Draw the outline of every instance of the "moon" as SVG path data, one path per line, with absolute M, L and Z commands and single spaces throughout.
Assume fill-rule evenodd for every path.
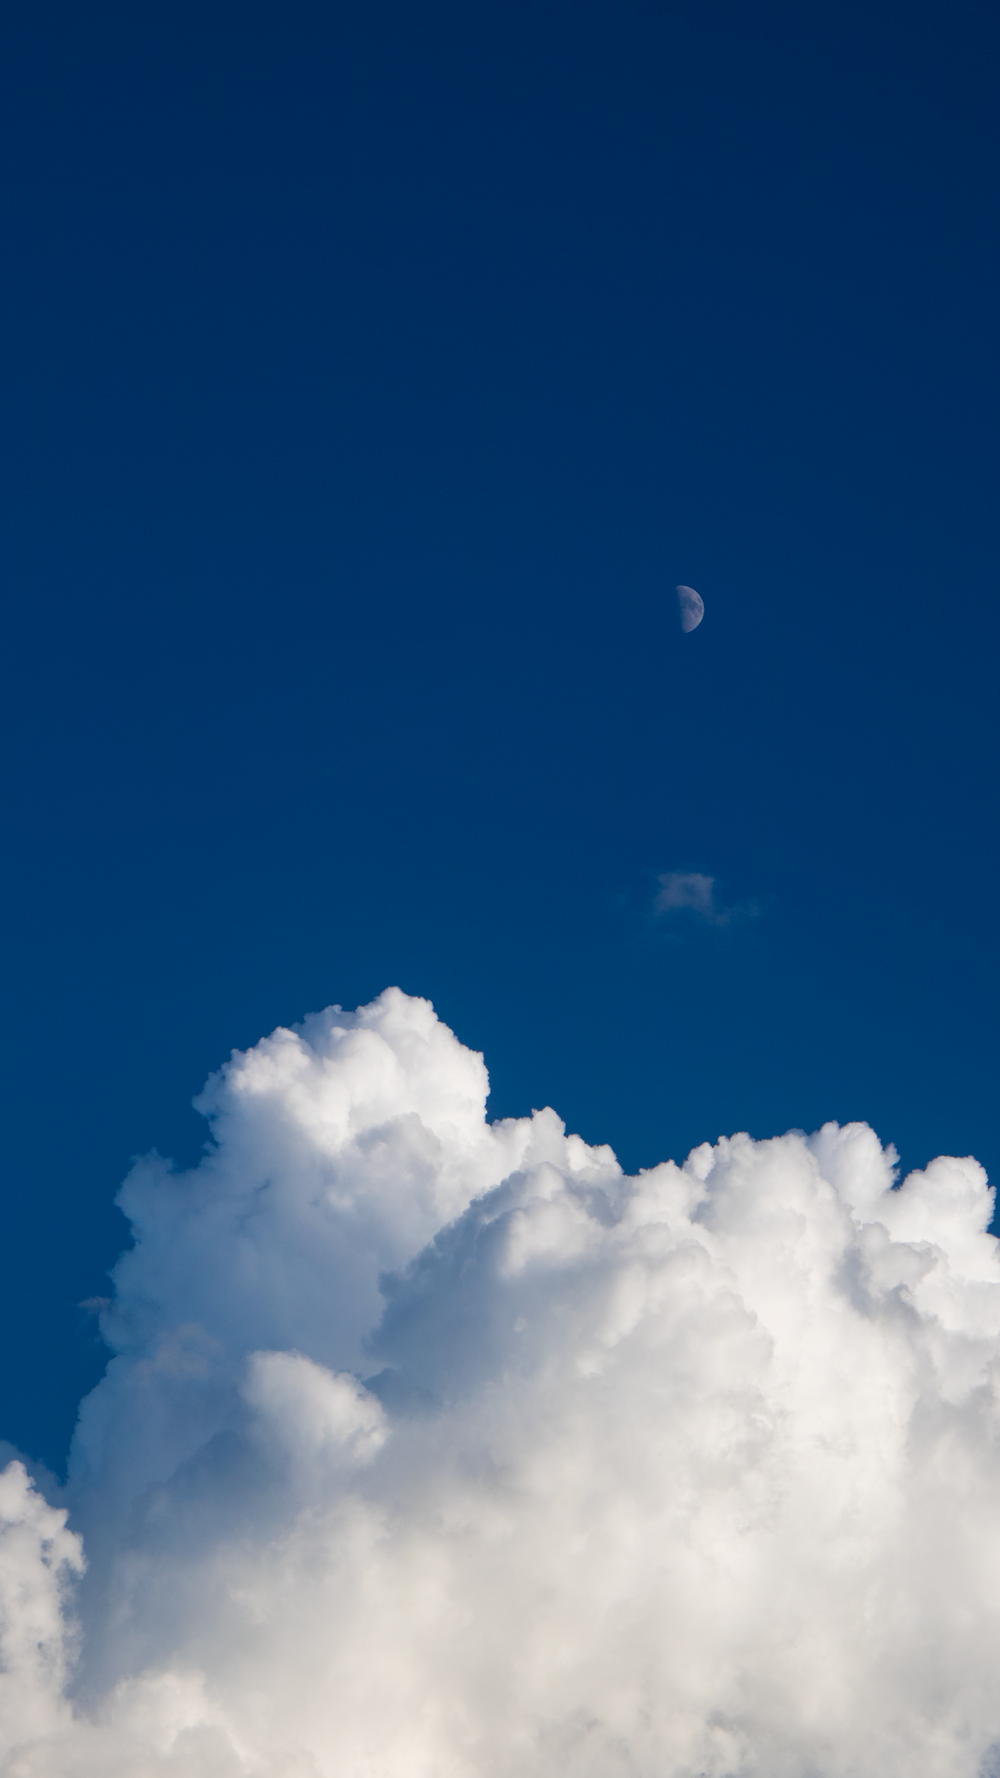
M 702 621 L 705 609 L 703 600 L 696 590 L 686 585 L 678 585 L 676 589 L 680 608 L 680 619 L 682 631 L 686 633 L 696 628 Z

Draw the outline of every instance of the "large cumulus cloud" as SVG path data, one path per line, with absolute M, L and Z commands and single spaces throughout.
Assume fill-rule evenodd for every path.
M 154 1156 L 136 1166 L 121 1192 L 137 1244 L 119 1263 L 104 1329 L 115 1356 L 81 1411 L 65 1507 L 45 1502 L 16 1463 L 0 1476 L 0 1706 L 0 1771 L 12 1778 L 247 1774 L 264 1778 L 726 1778 L 757 1772 L 771 1778 L 972 1778 L 993 1771 L 1000 1724 L 995 1672 L 1000 1643 L 1000 1276 L 987 1181 L 975 1161 L 943 1159 L 894 1188 L 893 1157 L 864 1125 L 756 1142 L 739 1135 L 627 1179 L 610 1151 L 568 1136 L 554 1112 L 487 1124 L 485 1070 L 422 1002 L 392 990 L 353 1015 L 333 1009 L 234 1058 L 202 1095 L 214 1139 L 198 1169 L 179 1175 Z

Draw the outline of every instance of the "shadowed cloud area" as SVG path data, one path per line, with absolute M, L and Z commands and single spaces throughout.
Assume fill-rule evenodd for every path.
M 0 1768 L 9 1778 L 362 1778 L 615 1778 L 618 1774 L 969 1778 L 988 1770 L 1000 1729 L 994 1655 L 1000 1616 L 999 1271 L 986 1178 L 975 1160 L 940 1158 L 894 1187 L 894 1156 L 863 1123 L 757 1141 L 740 1134 L 627 1178 L 610 1150 L 569 1135 L 553 1110 L 487 1123 L 487 1069 L 421 1001 L 392 988 L 354 1014 L 334 1007 L 233 1056 L 200 1098 L 214 1138 L 193 1172 L 150 1155 L 136 1163 L 119 1195 L 136 1243 L 118 1264 L 102 1328 L 115 1356 L 81 1411 L 65 1494 L 47 1503 L 16 1460 L 0 1476 Z

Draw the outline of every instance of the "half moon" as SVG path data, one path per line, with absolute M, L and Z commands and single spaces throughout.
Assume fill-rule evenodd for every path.
M 686 585 L 678 585 L 676 589 L 679 601 L 681 629 L 686 633 L 691 631 L 701 623 L 705 609 L 703 600 L 696 590 Z

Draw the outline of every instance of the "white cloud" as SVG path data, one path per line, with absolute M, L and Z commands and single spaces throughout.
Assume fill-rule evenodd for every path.
M 0 1636 L 10 1684 L 0 1765 L 4 1778 L 318 1778 L 577 1778 L 656 1777 L 978 1778 L 1000 1738 L 994 1655 L 1000 1626 L 1000 1274 L 986 1178 L 973 1160 L 940 1160 L 893 1190 L 893 1157 L 864 1125 L 755 1143 L 741 1135 L 626 1179 L 611 1153 L 567 1136 L 554 1112 L 488 1125 L 485 1068 L 418 1002 L 393 990 L 354 1015 L 332 1010 L 233 1059 L 203 1096 L 217 1142 L 193 1174 L 143 1161 L 122 1188 L 138 1244 L 119 1264 L 105 1326 L 117 1354 L 82 1412 L 69 1486 L 72 1533 L 14 1464 L 0 1476 Z M 63 1588 L 79 1563 L 81 1530 L 90 1565 L 69 1611 Z
M 702 921 L 715 926 L 723 926 L 751 917 L 759 911 L 756 904 L 726 905 L 721 902 L 717 894 L 715 878 L 699 872 L 672 871 L 659 875 L 659 888 L 653 903 L 654 915 L 665 916 L 689 912 Z
M 0 1757 L 31 1738 L 46 1737 L 68 1725 L 70 1714 L 63 1695 L 68 1663 L 74 1651 L 73 1624 L 65 1611 L 67 1578 L 83 1571 L 81 1540 L 66 1528 L 66 1512 L 52 1507 L 38 1494 L 22 1463 L 13 1459 L 0 1474 Z

